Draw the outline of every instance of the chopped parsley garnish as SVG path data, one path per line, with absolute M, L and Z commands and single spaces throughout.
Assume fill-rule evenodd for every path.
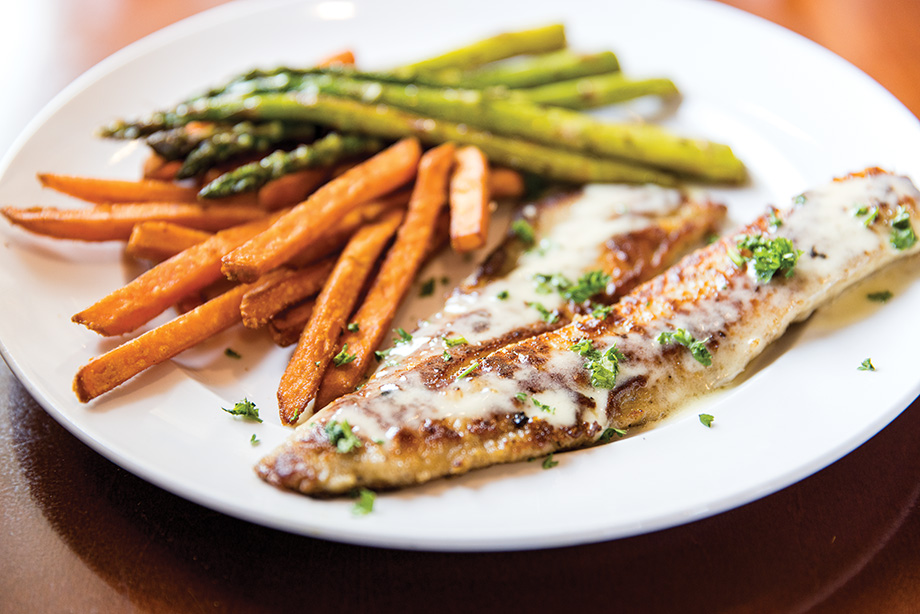
M 700 341 L 696 339 L 684 329 L 680 328 L 673 332 L 661 332 L 656 337 L 656 341 L 662 345 L 673 342 L 684 346 L 688 348 L 695 359 L 706 367 L 711 366 L 712 362 L 712 358 L 711 354 L 705 345 L 708 339 Z
M 392 349 L 387 349 L 385 350 L 378 350 L 373 353 L 377 362 L 382 362 L 388 356 Z
M 531 399 L 534 405 L 544 412 L 552 414 L 555 414 L 555 408 L 548 405 L 537 400 L 536 398 L 532 397 Z
M 757 279 L 763 282 L 769 282 L 777 272 L 784 272 L 786 278 L 793 276 L 795 264 L 803 252 L 796 249 L 790 240 L 783 237 L 767 239 L 761 236 L 746 236 L 737 242 L 737 251 L 730 252 L 729 256 L 736 265 L 740 267 L 746 262 L 750 262 Z
M 535 309 L 540 313 L 542 319 L 549 324 L 553 324 L 558 320 L 559 316 L 558 312 L 549 310 L 540 303 L 534 302 L 527 302 L 526 305 Z
M 542 466 L 543 469 L 550 469 L 558 465 L 560 463 L 553 459 L 553 452 L 543 459 Z
M 328 423 L 325 428 L 326 435 L 330 443 L 335 446 L 338 453 L 347 453 L 362 446 L 360 439 L 353 433 L 347 420 L 339 421 L 332 420 Z
M 537 283 L 537 291 L 545 294 L 556 290 L 565 300 L 570 300 L 577 304 L 583 303 L 598 293 L 604 292 L 611 277 L 600 270 L 586 272 L 575 283 L 559 273 L 550 275 L 544 274 L 538 274 L 533 278 Z
M 259 411 L 255 404 L 244 398 L 244 400 L 236 403 L 232 409 L 220 408 L 225 412 L 258 422 L 262 423 L 262 419 L 259 416 Z
M 240 359 L 242 358 L 241 354 L 240 354 L 233 349 L 229 347 L 225 349 L 224 353 L 227 357 L 235 359 Z
M 465 369 L 457 375 L 456 379 L 462 379 L 469 375 L 474 370 L 479 367 L 479 361 L 474 361 Z
M 419 297 L 425 297 L 433 295 L 435 290 L 435 278 L 432 277 L 421 284 L 419 292 Z
M 869 207 L 869 206 L 862 205 L 855 208 L 853 215 L 857 217 L 861 217 L 865 216 L 867 218 L 863 222 L 864 226 L 869 227 L 877 219 L 879 211 L 876 206 Z
M 257 445 L 262 442 L 257 438 L 256 434 L 252 434 L 250 441 L 251 446 L 252 445 Z
M 890 244 L 899 250 L 908 249 L 916 243 L 917 237 L 912 228 L 908 211 L 899 206 L 897 213 L 891 222 L 892 230 L 890 238 Z
M 871 358 L 866 358 L 862 362 L 858 368 L 858 370 L 863 371 L 876 371 L 876 367 L 872 364 Z
M 885 303 L 893 297 L 893 293 L 887 290 L 876 292 L 867 294 L 867 298 L 872 301 Z
M 563 275 L 558 273 L 550 275 L 548 274 L 538 273 L 533 276 L 536 283 L 536 291 L 541 294 L 548 294 L 554 291 L 561 293 L 573 283 Z
M 720 237 L 717 233 L 710 233 L 705 239 L 705 241 L 706 245 L 710 245 L 718 241 Z
M 504 290 L 499 292 L 496 296 L 499 300 L 506 300 L 508 299 L 510 295 L 508 291 Z
M 523 392 L 519 392 L 515 394 L 515 398 L 520 401 L 522 402 L 526 402 L 528 398 L 527 394 Z
M 463 345 L 468 343 L 464 336 L 460 336 L 453 338 L 443 338 L 443 341 L 446 347 L 451 348 L 449 347 L 454 347 L 458 345 Z
M 593 341 L 584 339 L 570 346 L 571 350 L 576 352 L 586 359 L 584 367 L 591 372 L 591 383 L 594 387 L 606 389 L 613 389 L 619 369 L 619 362 L 626 359 L 614 344 L 604 353 L 593 347 Z
M 613 309 L 613 305 L 604 305 L 596 304 L 592 306 L 591 316 L 596 319 L 601 320 L 605 319 Z
M 804 194 L 800 194 L 793 199 L 793 203 L 797 205 L 801 205 L 805 203 L 807 200 L 806 196 Z
M 333 364 L 336 366 L 341 366 L 352 362 L 357 358 L 356 354 L 347 354 L 348 344 L 346 343 L 338 354 L 333 357 Z
M 409 343 L 413 340 L 413 336 L 400 327 L 395 330 L 398 337 L 392 342 L 395 344 Z
M 783 225 L 783 221 L 778 217 L 776 210 L 773 210 L 768 217 L 768 222 L 771 228 L 774 229 L 781 227 Z
M 714 420 L 714 416 L 705 413 L 703 414 L 699 414 L 699 419 L 702 424 L 708 428 L 710 428 Z
M 346 326 L 346 330 L 349 332 L 358 332 L 359 330 L 359 324 L 356 322 L 351 322 Z
M 446 362 L 452 360 L 452 356 L 449 352 L 445 350 L 442 355 L 442 359 Z
M 375 504 L 376 496 L 375 492 L 365 488 L 361 488 L 358 492 L 357 496 L 357 500 L 352 508 L 352 512 L 357 515 L 366 515 L 372 512 Z
M 534 245 L 535 239 L 535 232 L 530 223 L 522 219 L 512 221 L 511 228 L 512 233 L 523 243 L 528 246 Z
M 607 443 L 612 440 L 613 436 L 623 437 L 627 434 L 627 430 L 611 427 L 605 429 L 597 441 L 599 444 L 603 444 Z

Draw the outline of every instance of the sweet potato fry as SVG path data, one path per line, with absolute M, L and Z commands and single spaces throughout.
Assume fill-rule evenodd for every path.
M 355 58 L 352 50 L 344 50 L 343 51 L 333 54 L 322 59 L 317 65 L 319 67 L 326 67 L 338 65 L 354 65 Z
M 185 350 L 228 328 L 240 320 L 239 304 L 248 287 L 237 286 L 223 294 L 172 320 L 135 338 L 92 360 L 79 370 L 74 380 L 73 388 L 80 402 L 87 402 L 119 385 L 150 367 L 168 360 Z
M 81 209 L 61 209 L 50 207 L 36 207 L 26 208 L 4 207 L 0 211 L 12 223 L 38 234 L 58 238 L 88 241 L 128 240 L 135 224 L 147 221 L 171 221 L 191 228 L 214 231 L 238 225 L 265 216 L 266 212 L 258 207 L 226 206 L 208 206 L 180 203 L 141 203 L 120 205 L 116 207 L 101 206 Z
M 144 179 L 156 180 L 160 181 L 169 182 L 173 181 L 175 177 L 182 165 L 182 160 L 167 160 L 155 152 L 151 152 L 147 159 L 143 163 L 142 175 Z
M 328 176 L 328 168 L 316 168 L 314 169 L 306 169 L 285 175 L 269 182 L 259 189 L 257 197 L 259 205 L 264 208 L 272 210 L 293 205 L 303 200 L 325 182 Z
M 122 287 L 108 295 L 90 307 L 73 316 L 72 320 L 106 336 L 123 334 L 134 330 L 178 302 L 182 298 L 221 279 L 220 260 L 223 255 L 271 225 L 272 221 L 282 214 L 280 212 L 252 222 L 222 231 L 202 242 L 153 267 Z
M 111 203 L 172 202 L 197 203 L 197 189 L 190 187 L 182 186 L 166 181 L 147 179 L 135 181 L 93 178 L 45 173 L 39 173 L 38 178 L 43 186 L 82 200 L 98 204 Z
M 476 146 L 466 146 L 458 149 L 455 154 L 455 168 L 450 181 L 449 195 L 450 215 L 450 235 L 451 245 L 454 250 L 461 253 L 475 250 L 484 246 L 487 240 L 490 215 L 489 171 L 488 161 L 484 154 Z
M 159 261 L 164 260 L 211 237 L 212 233 L 206 231 L 198 230 L 170 222 L 152 221 L 135 224 L 125 247 L 126 254 L 132 258 Z
M 231 252 L 224 259 L 223 271 L 229 278 L 244 281 L 253 281 L 264 272 L 282 265 L 329 229 L 337 220 L 362 203 L 372 200 L 390 192 L 411 180 L 415 173 L 421 151 L 418 141 L 413 138 L 406 138 L 326 184 L 280 219 L 267 230 Z
M 491 167 L 489 174 L 489 190 L 492 198 L 496 199 L 519 198 L 523 196 L 525 192 L 525 187 L 524 180 L 521 174 L 516 170 L 504 167 Z
M 402 211 L 394 210 L 383 215 L 380 220 L 363 227 L 353 236 L 337 261 L 334 269 L 318 298 L 309 320 L 301 335 L 296 349 L 282 377 L 278 390 L 279 413 L 283 424 L 292 425 L 296 423 L 314 397 L 330 360 L 340 369 L 350 360 L 347 349 L 335 357 L 336 341 L 344 329 L 364 284 L 378 257 L 401 222 L 403 215 Z
M 241 306 L 243 325 L 249 328 L 258 328 L 267 324 L 270 318 L 284 309 L 319 293 L 336 263 L 332 257 L 301 269 L 276 269 L 277 275 L 264 275 L 244 297 Z
M 311 315 L 315 305 L 315 300 L 309 299 L 288 308 L 272 317 L 268 324 L 269 333 L 274 343 L 281 347 L 286 347 L 297 343 Z
M 342 351 L 347 343 L 349 352 L 356 358 L 347 364 L 326 371 L 315 404 L 317 409 L 343 394 L 354 390 L 370 366 L 374 350 L 378 348 L 389 329 L 397 310 L 420 266 L 429 251 L 439 215 L 447 199 L 449 175 L 454 155 L 454 145 L 447 143 L 429 151 L 422 157 L 417 178 L 404 223 L 400 228 L 393 246 L 388 253 L 362 304 L 352 319 L 358 326 L 358 330 L 344 333 L 335 351 Z

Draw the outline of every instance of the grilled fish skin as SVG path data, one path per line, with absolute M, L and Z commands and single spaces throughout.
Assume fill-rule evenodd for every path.
M 728 382 L 793 322 L 806 318 L 822 303 L 896 259 L 920 251 L 917 241 L 902 240 L 920 214 L 920 194 L 908 179 L 870 168 L 799 196 L 789 210 L 765 214 L 746 227 L 693 254 L 621 299 L 604 319 L 585 315 L 562 327 L 507 346 L 485 356 L 453 378 L 427 382 L 414 370 L 405 371 L 398 381 L 337 400 L 295 431 L 291 438 L 257 464 L 257 473 L 270 483 L 310 494 L 338 494 L 359 486 L 381 489 L 412 485 L 482 467 L 595 444 L 608 428 L 625 428 L 659 419 L 684 400 Z M 754 261 L 739 259 L 743 237 L 786 238 L 801 252 L 790 276 L 781 271 L 766 282 L 757 276 Z M 573 349 L 589 342 L 602 354 L 615 347 L 621 357 L 615 383 L 610 389 L 593 386 L 585 357 Z M 711 366 L 705 366 L 683 345 L 659 342 L 659 335 L 681 329 L 702 343 L 711 356 Z M 362 446 L 340 453 L 325 432 L 327 424 L 348 422 Z

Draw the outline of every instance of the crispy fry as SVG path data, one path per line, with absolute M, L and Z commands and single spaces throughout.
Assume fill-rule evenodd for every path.
M 147 221 L 167 221 L 202 230 L 220 230 L 266 216 L 265 211 L 256 207 L 234 206 L 206 206 L 182 203 L 141 203 L 137 204 L 123 204 L 115 207 L 103 206 L 81 209 L 60 209 L 52 207 L 36 207 L 26 208 L 4 207 L 0 212 L 11 222 L 37 234 L 59 238 L 87 241 L 128 240 L 135 224 Z
M 316 401 L 316 409 L 321 408 L 333 399 L 353 390 L 368 370 L 374 352 L 387 334 L 398 307 L 407 292 L 418 269 L 429 252 L 439 215 L 447 199 L 448 181 L 454 154 L 454 146 L 449 143 L 430 150 L 423 156 L 405 220 L 360 308 L 352 319 L 358 324 L 358 330 L 344 333 L 338 346 L 338 352 L 348 343 L 348 352 L 357 356 L 350 363 L 326 371 Z
M 344 50 L 342 51 L 326 57 L 317 64 L 318 67 L 326 67 L 338 65 L 355 65 L 355 58 L 352 50 Z
M 315 306 L 315 300 L 309 299 L 288 308 L 272 317 L 268 324 L 268 329 L 273 342 L 280 347 L 286 347 L 297 343 L 310 317 Z
M 481 150 L 474 146 L 467 146 L 458 149 L 455 154 L 455 168 L 450 181 L 449 195 L 450 215 L 450 235 L 451 245 L 454 250 L 461 253 L 475 250 L 484 246 L 487 240 L 490 215 L 489 169 L 488 162 Z
M 258 328 L 268 323 L 269 319 L 284 309 L 318 293 L 329 276 L 335 264 L 335 259 L 330 258 L 301 269 L 277 269 L 278 276 L 264 275 L 244 297 L 241 306 L 243 325 L 249 328 Z
M 111 203 L 168 202 L 178 202 L 193 203 L 197 202 L 197 190 L 165 181 L 146 179 L 135 181 L 93 178 L 45 173 L 39 173 L 38 178 L 43 186 L 82 200 L 98 204 Z
M 173 181 L 182 164 L 182 160 L 167 160 L 155 152 L 151 152 L 147 159 L 143 163 L 142 175 L 144 179 L 156 180 L 160 181 L 169 182 Z
M 395 210 L 387 213 L 378 221 L 363 227 L 354 235 L 337 261 L 334 270 L 319 296 L 309 320 L 301 335 L 296 349 L 282 377 L 278 390 L 279 413 L 282 423 L 291 425 L 296 423 L 314 397 L 329 363 L 333 358 L 339 334 L 345 327 L 366 279 L 369 275 L 378 257 L 401 222 L 403 215 L 401 211 Z
M 489 175 L 489 190 L 492 198 L 497 199 L 506 199 L 519 198 L 523 196 L 525 192 L 525 187 L 524 180 L 521 174 L 516 170 L 504 167 L 491 167 Z
M 245 281 L 253 281 L 261 274 L 286 262 L 329 229 L 340 218 L 359 205 L 388 193 L 411 180 L 415 173 L 420 153 L 420 145 L 416 139 L 408 137 L 326 184 L 280 219 L 267 230 L 233 251 L 224 258 L 223 272 L 230 278 Z
M 212 233 L 206 231 L 198 230 L 170 222 L 151 221 L 135 224 L 130 235 L 125 248 L 126 254 L 132 258 L 161 261 L 171 257 L 178 253 L 211 237 Z
M 210 238 L 155 266 L 85 310 L 73 316 L 72 320 L 106 336 L 123 334 L 134 330 L 190 294 L 205 287 L 221 278 L 220 261 L 222 256 L 269 226 L 281 214 L 280 212 L 255 221 L 219 232 Z
M 267 183 L 258 190 L 258 204 L 264 208 L 273 210 L 293 205 L 303 200 L 325 182 L 328 176 L 328 168 L 315 168 L 313 169 L 306 169 L 288 174 Z
M 165 361 L 239 322 L 240 317 L 239 304 L 248 287 L 237 286 L 223 294 L 168 322 L 139 336 L 92 360 L 78 371 L 74 380 L 73 388 L 80 402 L 87 402 L 119 385 L 150 367 Z

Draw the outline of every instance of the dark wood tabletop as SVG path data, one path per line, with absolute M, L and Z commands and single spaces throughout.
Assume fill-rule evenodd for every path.
M 232 518 L 181 499 L 130 474 L 90 449 L 49 417 L 5 366 L 0 365 L 0 612 L 143 612 L 428 611 L 451 612 L 491 611 L 746 612 L 920 612 L 920 400 L 863 446 L 816 474 L 773 495 L 707 519 L 650 534 L 586 546 L 511 553 L 426 553 L 352 546 L 292 535 Z M 161 27 L 221 3 L 217 0 L 30 0 L 4 12 L 5 27 L 0 27 L 0 81 L 8 87 L 1 104 L 0 151 L 6 150 L 29 119 L 72 79 L 116 50 Z M 731 4 L 787 27 L 831 49 L 874 78 L 920 116 L 920 3 L 915 0 L 728 0 Z

